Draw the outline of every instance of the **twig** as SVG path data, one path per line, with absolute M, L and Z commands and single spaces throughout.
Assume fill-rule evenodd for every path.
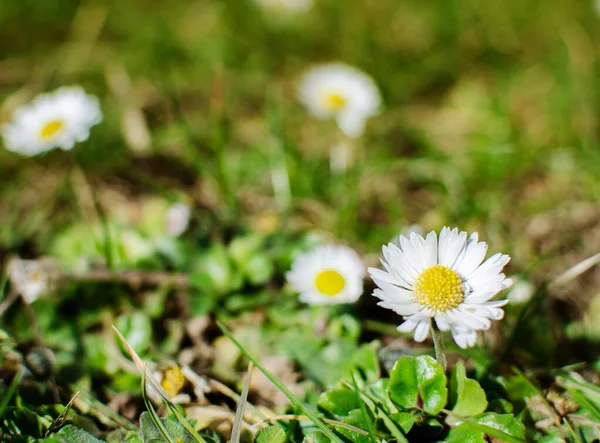
M 169 284 L 177 288 L 184 288 L 188 286 L 189 280 L 187 275 L 179 273 L 172 273 L 161 271 L 146 271 L 132 270 L 112 271 L 108 269 L 95 269 L 84 273 L 68 274 L 67 278 L 73 281 L 80 282 L 118 282 L 126 284 L 133 287 L 137 287 L 145 285 L 156 286 L 168 285 Z

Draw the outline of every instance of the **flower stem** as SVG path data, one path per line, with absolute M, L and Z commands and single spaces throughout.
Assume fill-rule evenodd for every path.
M 443 339 L 441 332 L 436 323 L 435 320 L 432 320 L 432 336 L 434 344 L 435 353 L 435 357 L 437 361 L 442 367 L 446 371 L 447 364 L 446 361 L 445 349 Z

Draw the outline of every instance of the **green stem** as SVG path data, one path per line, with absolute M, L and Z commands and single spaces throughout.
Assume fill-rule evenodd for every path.
M 445 348 L 443 340 L 442 334 L 435 321 L 436 320 L 432 320 L 432 336 L 434 344 L 435 353 L 435 357 L 437 361 L 442 367 L 446 372 L 447 365 L 445 352 Z

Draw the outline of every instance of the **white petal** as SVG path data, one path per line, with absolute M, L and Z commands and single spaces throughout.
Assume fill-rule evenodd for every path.
M 452 328 L 452 334 L 454 339 L 458 346 L 464 349 L 471 347 L 475 344 L 476 338 L 476 333 L 474 330 L 458 328 Z
M 396 286 L 391 284 L 384 281 L 378 281 L 377 284 L 382 290 L 373 295 L 375 295 L 383 300 L 392 302 L 397 303 L 405 303 L 412 302 L 413 298 L 413 293 L 410 291 Z
M 405 332 L 407 333 L 413 331 L 415 328 L 419 323 L 419 321 L 416 321 L 410 318 L 403 323 L 396 328 L 400 332 Z
M 422 308 L 418 304 L 412 303 L 396 303 L 390 302 L 382 301 L 377 304 L 384 308 L 392 310 L 398 314 L 404 316 L 412 315 L 418 312 Z
M 427 235 L 425 242 L 424 257 L 424 264 L 425 268 L 433 266 L 437 264 L 438 249 L 437 244 L 437 234 L 433 231 Z
M 394 244 L 390 243 L 382 248 L 384 256 L 386 259 L 387 264 L 386 268 L 399 276 L 408 283 L 412 285 L 417 277 L 419 273 L 412 264 L 410 258 Z
M 414 339 L 416 342 L 420 342 L 424 341 L 427 337 L 429 333 L 430 325 L 430 320 L 424 320 L 420 321 L 415 330 L 414 335 Z
M 469 239 L 466 246 L 464 258 L 456 268 L 456 270 L 460 275 L 465 277 L 471 275 L 476 268 L 481 264 L 487 252 L 487 244 L 484 242 L 478 242 L 477 233 L 473 233 Z
M 438 262 L 440 264 L 453 269 L 454 264 L 464 247 L 466 242 L 466 232 L 463 231 L 459 233 L 456 227 L 451 232 L 447 227 L 446 230 L 443 229 L 440 235 L 438 255 Z
M 375 268 L 368 268 L 368 272 L 371 277 L 377 285 L 381 287 L 380 281 L 385 282 L 392 284 L 397 284 L 399 283 L 395 277 L 389 273 L 385 271 Z

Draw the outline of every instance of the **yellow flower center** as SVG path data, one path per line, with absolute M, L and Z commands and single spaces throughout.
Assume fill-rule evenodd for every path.
M 330 110 L 335 112 L 339 111 L 345 107 L 347 101 L 345 97 L 339 93 L 335 92 L 329 92 L 324 94 L 323 99 L 326 107 Z
M 174 397 L 181 392 L 185 384 L 185 378 L 182 371 L 180 367 L 176 365 L 169 365 L 163 372 L 163 378 L 161 384 L 162 386 L 170 397 Z
M 346 283 L 344 277 L 338 272 L 334 270 L 326 270 L 321 272 L 317 275 L 315 283 L 318 290 L 321 293 L 328 296 L 334 296 L 344 289 Z
M 432 310 L 442 312 L 458 307 L 462 302 L 464 298 L 464 292 L 462 280 L 458 274 L 446 266 L 440 265 L 435 265 L 424 270 L 417 278 L 414 285 L 414 294 L 416 301 Z
M 54 120 L 45 124 L 42 128 L 40 132 L 40 136 L 45 139 L 49 138 L 55 135 L 64 127 L 64 123 L 59 120 Z

